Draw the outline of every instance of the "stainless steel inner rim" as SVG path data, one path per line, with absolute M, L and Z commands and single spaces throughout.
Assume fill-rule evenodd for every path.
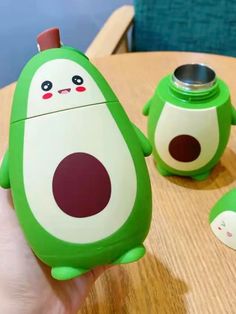
M 172 78 L 173 81 L 176 86 L 182 89 L 189 90 L 200 90 L 207 89 L 211 87 L 212 87 L 216 80 L 216 75 L 214 71 L 209 67 L 203 64 L 184 64 L 186 65 L 182 65 L 175 69 Z

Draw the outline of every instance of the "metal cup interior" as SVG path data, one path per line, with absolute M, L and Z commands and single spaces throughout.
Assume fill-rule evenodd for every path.
M 189 90 L 201 90 L 210 88 L 215 83 L 216 79 L 216 75 L 214 71 L 209 67 L 203 64 L 184 64 L 186 65 L 182 65 L 175 69 L 172 78 L 173 81 L 176 86 L 182 89 Z

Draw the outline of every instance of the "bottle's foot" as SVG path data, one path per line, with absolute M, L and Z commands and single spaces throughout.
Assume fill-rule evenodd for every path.
M 124 264 L 134 262 L 138 260 L 144 256 L 146 251 L 145 247 L 142 245 L 139 246 L 134 248 L 127 252 L 116 260 L 116 261 L 111 264 Z
M 85 273 L 89 271 L 89 269 L 78 268 L 68 267 L 55 267 L 51 269 L 51 274 L 54 279 L 61 280 L 68 280 L 73 278 L 78 277 Z
M 163 176 L 170 176 L 174 174 L 171 173 L 167 170 L 163 168 L 157 163 L 156 167 L 159 173 Z
M 191 178 L 197 181 L 201 181 L 206 180 L 209 176 L 211 172 L 209 171 L 207 172 L 193 176 Z

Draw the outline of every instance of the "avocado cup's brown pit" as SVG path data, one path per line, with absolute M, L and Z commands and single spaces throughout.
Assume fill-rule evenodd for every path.
M 201 146 L 198 140 L 192 136 L 183 134 L 184 135 L 179 135 L 175 137 L 170 141 L 169 146 L 169 152 L 172 157 L 176 160 L 182 162 L 191 162 L 197 159 L 199 156 L 201 152 Z

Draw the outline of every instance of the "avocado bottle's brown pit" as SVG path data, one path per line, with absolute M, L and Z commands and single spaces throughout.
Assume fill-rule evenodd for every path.
M 100 161 L 90 154 L 80 152 L 71 154 L 66 157 L 61 161 L 56 169 L 53 177 L 52 188 L 54 198 L 58 206 L 62 211 L 71 216 L 80 218 L 95 215 L 102 211 L 109 202 L 111 194 L 111 183 L 109 175 L 103 164 Z

